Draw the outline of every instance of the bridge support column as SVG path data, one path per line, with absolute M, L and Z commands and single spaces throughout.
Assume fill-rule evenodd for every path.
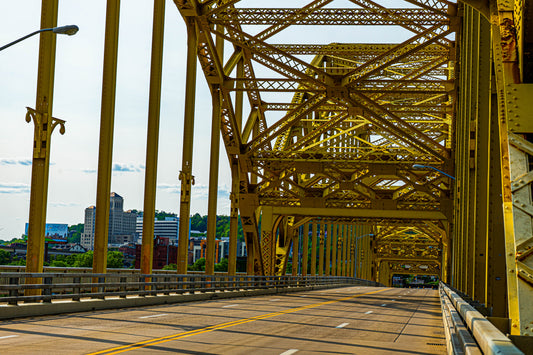
M 190 208 L 191 187 L 194 183 L 194 178 L 192 174 L 193 141 L 194 135 L 194 116 L 196 81 L 196 62 L 197 38 L 195 25 L 193 20 L 189 19 L 187 25 L 187 67 L 185 89 L 185 106 L 184 121 L 183 140 L 182 169 L 178 178 L 181 180 L 180 213 L 177 270 L 178 274 L 187 274 L 188 256 L 189 230 Z
M 95 224 L 93 264 L 93 273 L 105 273 L 107 269 L 107 253 L 108 237 L 110 193 L 112 166 L 113 139 L 116 85 L 116 72 L 118 53 L 119 16 L 120 4 L 120 0 L 107 0 L 104 57 L 100 133 L 98 167 Z
M 305 223 L 303 227 L 302 244 L 302 269 L 301 273 L 303 277 L 308 275 L 309 253 L 309 223 Z
M 230 209 L 230 219 L 229 242 L 228 269 L 228 275 L 233 276 L 236 274 L 237 245 L 238 243 L 238 227 L 239 205 L 239 168 L 238 163 L 235 159 L 231 164 L 232 180 L 232 189 L 230 195 L 231 204 Z
M 274 225 L 273 212 L 272 207 L 262 207 L 261 232 L 261 239 L 260 243 L 263 262 L 264 270 L 264 275 L 274 275 L 275 257 L 276 236 L 274 230 L 273 231 Z
M 52 117 L 54 73 L 55 69 L 56 35 L 51 33 L 40 33 L 38 74 L 36 100 L 36 110 L 29 109 L 25 119 L 28 123 L 33 117 L 34 133 L 31 186 L 29 215 L 28 238 L 26 261 L 26 272 L 39 273 L 43 271 L 45 242 L 45 231 L 50 154 L 51 134 L 54 126 L 59 123 L 64 133 L 64 122 Z M 42 1 L 41 18 L 41 28 L 51 28 L 57 26 L 58 6 L 58 0 Z M 26 290 L 25 295 L 40 295 L 40 290 Z M 40 279 L 26 279 L 28 283 L 40 283 Z
M 343 224 L 342 229 L 343 227 L 342 248 L 342 273 L 341 271 L 342 276 L 346 276 L 347 267 L 346 262 L 347 264 L 347 257 L 348 237 L 348 226 Z
M 208 275 L 214 275 L 215 253 L 216 222 L 218 191 L 219 154 L 220 150 L 220 91 L 217 85 L 213 85 L 212 90 L 212 124 L 211 141 L 210 164 L 209 189 L 208 196 L 208 209 L 207 232 L 206 240 L 207 238 L 205 273 Z
M 318 223 L 313 221 L 312 225 L 311 246 L 310 274 L 313 276 L 316 276 L 317 270 L 317 262 L 316 264 L 317 258 L 317 231 Z
M 326 228 L 326 225 L 324 225 L 324 231 L 328 230 L 326 237 L 326 272 L 325 270 L 326 276 L 331 276 L 331 242 L 333 234 L 333 224 L 329 223 Z
M 154 226 L 157 179 L 158 144 L 159 136 L 161 89 L 163 48 L 165 4 L 165 0 L 155 0 L 154 5 L 152 45 L 150 86 L 146 153 L 145 172 L 145 183 L 143 217 L 143 230 L 141 256 L 141 274 L 152 274 L 153 256 Z
M 298 274 L 299 262 L 299 240 L 300 228 L 298 227 L 292 229 L 292 276 L 297 276 Z
M 331 226 L 331 237 L 332 235 L 331 246 L 332 250 L 331 251 L 331 266 L 330 275 L 335 276 L 337 276 L 337 258 L 338 240 L 338 236 L 337 229 L 338 225 L 336 223 L 332 223 Z
M 318 274 L 319 276 L 323 276 L 324 272 L 324 255 L 325 237 L 326 225 L 322 223 L 320 223 L 319 225 L 318 223 L 319 243 L 318 251 L 319 255 L 319 261 Z

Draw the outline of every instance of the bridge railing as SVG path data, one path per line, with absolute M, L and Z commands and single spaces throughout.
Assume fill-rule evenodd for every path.
M 189 293 L 235 291 L 256 289 L 325 286 L 359 285 L 370 286 L 378 286 L 375 282 L 350 277 L 318 276 L 257 276 L 243 275 L 229 276 L 225 274 L 206 275 L 202 274 L 190 274 L 182 275 L 173 273 L 155 274 L 144 275 L 139 273 L 135 274 L 117 273 L 98 274 L 90 273 L 24 273 L 2 272 L 0 276 L 0 304 L 18 305 L 22 302 L 37 302 L 50 303 L 54 300 L 66 300 L 79 301 L 83 299 L 103 299 L 111 297 L 125 298 L 133 296 L 154 296 Z
M 445 332 L 448 343 L 453 349 L 452 354 L 524 354 L 510 340 L 487 319 L 473 307 L 465 301 L 455 292 L 446 285 L 441 282 L 439 288 Z

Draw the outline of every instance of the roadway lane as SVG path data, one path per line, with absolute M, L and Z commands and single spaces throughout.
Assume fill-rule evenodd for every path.
M 250 297 L 127 309 L 31 318 L 0 322 L 0 349 L 2 354 L 144 354 L 148 353 L 215 354 L 383 354 L 403 353 L 408 354 L 445 354 L 444 334 L 437 290 L 421 289 L 400 289 L 361 287 L 343 288 L 268 296 Z

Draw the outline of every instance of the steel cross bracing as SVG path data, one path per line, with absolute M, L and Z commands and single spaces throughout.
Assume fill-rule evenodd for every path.
M 392 9 L 376 1 L 351 1 L 351 7 L 337 8 L 338 1 L 318 0 L 309 2 L 295 1 L 290 8 L 261 4 L 261 8 L 250 7 L 251 1 L 174 1 L 187 23 L 197 32 L 197 52 L 201 67 L 213 94 L 220 97 L 222 137 L 238 184 L 232 201 L 238 205 L 249 249 L 253 250 L 255 273 L 277 272 L 283 263 L 272 258 L 284 259 L 289 245 L 280 241 L 294 219 L 327 220 L 331 223 L 371 223 L 383 229 L 390 225 L 407 225 L 423 234 L 428 222 L 441 231 L 451 215 L 450 179 L 430 169 L 414 170 L 413 164 L 429 165 L 450 172 L 453 167 L 450 157 L 455 101 L 455 51 L 452 32 L 457 29 L 456 5 L 446 1 L 407 1 Z M 402 31 L 404 37 L 396 43 L 344 43 L 332 35 L 327 43 L 313 40 L 311 33 L 338 26 L 335 31 L 379 25 Z M 311 36 L 296 39 L 290 33 L 295 26 L 303 26 Z M 444 233 L 437 233 L 436 241 L 428 238 L 427 243 L 439 243 Z M 248 112 L 243 105 L 243 94 L 248 96 Z M 258 219 L 261 214 L 261 234 L 258 229 Z

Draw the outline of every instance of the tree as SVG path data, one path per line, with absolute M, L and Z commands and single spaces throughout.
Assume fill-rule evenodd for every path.
M 188 270 L 193 271 L 205 271 L 205 258 L 198 258 L 194 264 L 188 267 Z
M 8 265 L 11 261 L 11 253 L 5 250 L 1 249 L 0 250 L 0 265 Z
M 93 251 L 89 251 L 87 252 L 82 254 L 78 254 L 72 266 L 75 267 L 92 267 L 93 261 Z
M 107 255 L 107 267 L 110 268 L 123 268 L 124 266 L 124 258 L 122 253 L 118 251 L 109 251 Z
M 163 266 L 163 270 L 177 270 L 177 264 L 172 263 L 172 264 L 167 265 Z
M 220 262 L 221 263 L 215 264 L 214 269 L 216 271 L 223 272 L 227 272 L 228 270 L 228 260 L 227 258 L 222 258 Z

